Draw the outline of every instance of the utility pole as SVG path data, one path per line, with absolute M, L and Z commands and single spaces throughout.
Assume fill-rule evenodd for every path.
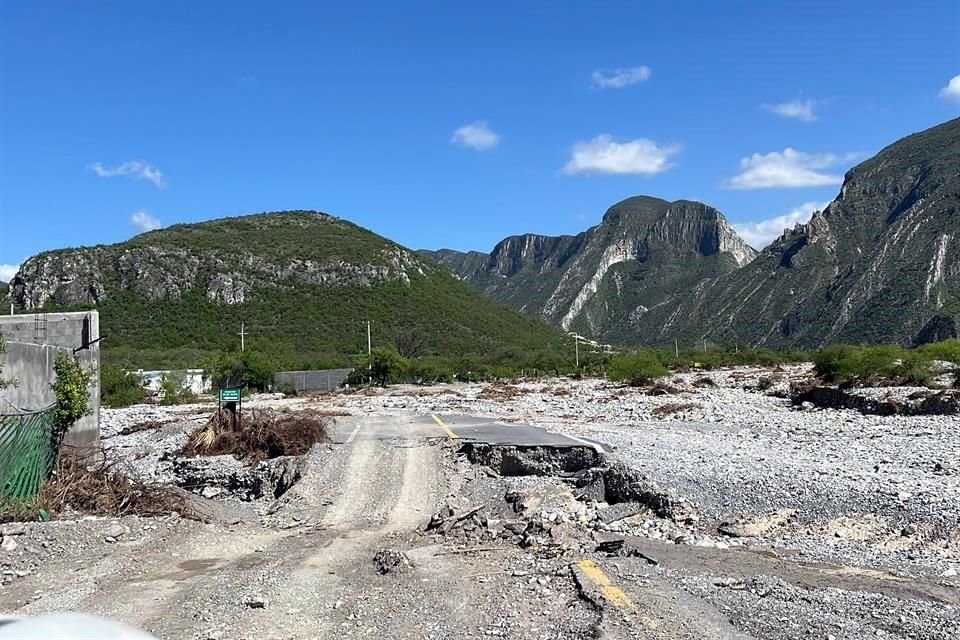
M 707 351 L 706 340 L 704 335 L 703 340 L 703 350 L 706 354 Z
M 679 339 L 675 338 L 675 357 L 678 358 L 679 358 L 678 340 Z
M 575 332 L 575 342 L 576 364 L 576 369 L 579 370 L 579 334 Z
M 367 330 L 368 352 L 368 380 L 372 375 L 372 352 L 371 329 L 371 320 L 366 320 Z
M 245 331 L 245 323 L 241 323 L 241 330 L 238 335 L 241 337 L 241 351 L 242 353 L 245 349 L 245 335 L 248 335 Z

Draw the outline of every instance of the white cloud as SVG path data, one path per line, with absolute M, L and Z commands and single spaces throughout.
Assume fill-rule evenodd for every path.
M 842 174 L 825 172 L 829 168 L 847 164 L 864 155 L 860 153 L 849 153 L 840 155 L 829 153 L 807 153 L 787 148 L 783 152 L 757 153 L 741 160 L 741 173 L 726 181 L 723 186 L 735 189 L 786 188 L 827 186 L 840 184 L 843 179 Z
M 599 88 L 621 88 L 645 81 L 650 78 L 652 72 L 649 66 L 639 66 L 631 68 L 624 68 L 609 70 L 595 70 L 592 74 L 592 81 L 594 85 Z
M 950 79 L 947 85 L 941 89 L 939 93 L 940 97 L 951 100 L 960 101 L 960 74 Z
M 127 161 L 113 167 L 108 167 L 99 162 L 91 164 L 88 168 L 101 177 L 108 177 L 125 176 L 140 180 L 146 180 L 152 183 L 158 188 L 162 189 L 166 187 L 166 183 L 163 175 L 159 170 L 145 162 L 141 161 Z
M 804 100 L 796 99 L 788 102 L 773 104 L 763 104 L 760 108 L 774 113 L 782 117 L 797 119 L 806 122 L 814 122 L 817 118 L 815 111 L 818 102 L 811 99 Z
M 158 229 L 162 227 L 160 220 L 146 211 L 141 210 L 132 214 L 131 218 L 131 222 L 140 232 L 145 232 Z
M 5 282 L 10 282 L 19 270 L 20 265 L 16 264 L 0 264 L 0 281 Z
M 589 141 L 581 141 L 574 144 L 571 150 L 571 158 L 563 168 L 565 174 L 584 173 L 655 175 L 671 168 L 670 158 L 681 151 L 680 145 L 659 145 L 653 141 L 641 138 L 621 143 L 616 142 L 609 134 L 601 134 Z
M 805 202 L 785 214 L 756 222 L 741 223 L 732 225 L 736 232 L 750 245 L 756 249 L 761 250 L 782 234 L 784 230 L 793 228 L 797 223 L 805 223 L 809 221 L 814 211 L 823 211 L 830 202 Z
M 474 149 L 479 151 L 483 151 L 491 149 L 498 145 L 500 138 L 499 134 L 490 129 L 486 121 L 476 121 L 469 124 L 462 126 L 455 130 L 451 138 L 450 142 Z

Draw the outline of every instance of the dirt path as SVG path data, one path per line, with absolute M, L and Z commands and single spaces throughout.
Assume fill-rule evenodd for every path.
M 325 495 L 296 514 L 305 525 L 290 531 L 248 527 L 203 526 L 186 543 L 174 537 L 155 549 L 116 553 L 63 576 L 59 584 L 47 586 L 55 594 L 19 608 L 18 615 L 33 615 L 52 610 L 82 610 L 122 620 L 164 638 L 316 638 L 366 635 L 373 627 L 391 637 L 421 637 L 425 628 L 473 630 L 487 622 L 478 608 L 471 606 L 470 582 L 457 579 L 463 572 L 454 559 L 436 554 L 430 545 L 408 551 L 417 567 L 417 589 L 411 589 L 408 581 L 376 574 L 371 557 L 380 548 L 409 548 L 444 491 L 439 475 L 439 449 L 424 442 L 397 442 L 362 440 L 338 448 L 323 470 L 298 491 L 326 486 Z

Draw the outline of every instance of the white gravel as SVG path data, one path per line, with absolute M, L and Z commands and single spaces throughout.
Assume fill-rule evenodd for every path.
M 815 559 L 838 558 L 878 566 L 895 562 L 911 571 L 929 574 L 960 568 L 960 419 L 956 416 L 866 416 L 852 410 L 803 410 L 793 407 L 785 396 L 790 381 L 809 376 L 809 366 L 790 366 L 779 372 L 747 367 L 700 373 L 677 374 L 662 382 L 681 390 L 679 394 L 651 396 L 640 390 L 596 380 L 549 380 L 520 382 L 514 385 L 447 385 L 428 388 L 394 387 L 374 396 L 358 394 L 338 395 L 319 402 L 348 410 L 353 414 L 462 413 L 528 423 L 557 432 L 595 439 L 612 447 L 620 458 L 695 504 L 708 525 L 744 514 L 763 513 L 785 508 L 796 509 L 795 525 L 771 535 L 769 543 L 797 550 Z M 654 410 L 668 404 L 690 405 L 685 409 L 664 417 Z M 765 393 L 756 389 L 760 377 L 780 377 Z M 920 533 L 899 542 L 901 530 L 913 525 Z M 717 386 L 695 385 L 701 378 L 710 378 Z
M 613 448 L 617 456 L 664 487 L 686 498 L 700 510 L 700 541 L 721 540 L 715 525 L 745 514 L 762 514 L 782 509 L 796 509 L 791 525 L 771 531 L 763 542 L 774 547 L 795 550 L 814 559 L 834 559 L 880 567 L 894 564 L 905 571 L 935 575 L 960 569 L 960 421 L 957 416 L 880 417 L 863 415 L 851 410 L 799 410 L 785 397 L 790 381 L 809 376 L 809 367 L 800 365 L 773 372 L 755 367 L 678 374 L 662 381 L 680 393 L 658 396 L 601 380 L 538 380 L 506 385 L 468 384 L 427 387 L 403 386 L 318 397 L 286 399 L 264 395 L 244 401 L 250 405 L 347 411 L 354 415 L 386 415 L 462 413 L 536 425 L 558 432 L 594 439 Z M 174 407 L 138 407 L 102 412 L 107 446 L 123 453 L 142 474 L 162 480 L 168 476 L 170 462 L 163 460 L 163 451 L 174 449 L 214 408 L 209 404 Z M 120 429 L 142 420 L 174 421 L 161 429 L 118 436 Z M 669 415 L 658 414 L 657 409 L 673 403 L 685 408 Z M 763 393 L 756 388 L 761 376 L 773 379 L 775 384 Z M 914 527 L 916 534 L 902 538 L 901 530 Z

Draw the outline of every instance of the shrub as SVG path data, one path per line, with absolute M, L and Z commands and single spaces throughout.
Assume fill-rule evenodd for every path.
M 646 351 L 637 351 L 616 356 L 611 359 L 608 371 L 609 379 L 615 381 L 623 381 L 635 386 L 646 384 L 654 378 L 666 376 L 669 372 L 653 353 Z
M 894 368 L 894 375 L 903 381 L 915 385 L 926 385 L 930 382 L 932 359 L 925 353 L 916 350 L 904 352 Z
M 378 347 L 372 351 L 369 363 L 369 369 L 371 381 L 384 387 L 391 383 L 398 382 L 406 373 L 409 365 L 408 361 L 394 349 L 386 347 Z
M 3 372 L 3 362 L 4 361 L 0 360 L 0 390 L 4 389 L 15 384 L 15 381 L 3 378 L 2 374 Z M 5 340 L 2 334 L 0 334 L 0 355 L 2 355 L 6 350 Z
M 932 360 L 936 360 L 949 362 L 955 365 L 954 374 L 954 385 L 960 388 L 960 339 L 952 338 L 939 342 L 924 345 L 917 350 L 928 356 Z
M 275 386 L 274 391 L 282 394 L 289 397 L 296 397 L 298 393 L 296 386 L 292 383 L 288 381 L 285 381 Z
M 883 380 L 888 380 L 896 374 L 899 361 L 905 356 L 904 351 L 900 346 L 886 346 L 862 347 L 855 353 L 854 379 L 864 384 L 875 384 Z
M 418 384 L 452 383 L 454 375 L 452 367 L 445 363 L 437 361 L 415 361 L 410 363 L 408 373 L 410 380 Z
M 267 355 L 260 352 L 248 350 L 243 352 L 224 352 L 217 355 L 206 367 L 206 373 L 210 378 L 214 388 L 221 388 L 240 387 L 260 391 L 267 391 L 273 383 L 275 374 L 278 369 L 277 364 Z
M 103 364 L 100 371 L 101 393 L 101 401 L 104 406 L 111 408 L 125 407 L 134 404 L 141 403 L 144 399 L 144 390 L 141 379 L 137 375 L 124 371 L 120 366 L 109 364 Z
M 56 355 L 54 365 L 55 379 L 51 386 L 54 392 L 55 399 L 54 428 L 53 436 L 56 443 L 60 443 L 67 431 L 81 418 L 92 413 L 89 403 L 89 391 L 94 372 L 84 368 L 76 357 L 61 352 Z
M 860 348 L 849 345 L 839 344 L 826 347 L 815 354 L 813 360 L 816 374 L 827 382 L 845 382 L 855 380 L 860 370 L 858 361 Z
M 918 348 L 917 351 L 926 355 L 931 359 L 949 362 L 960 365 L 960 339 L 953 338 L 939 342 L 928 344 Z
M 176 372 L 163 373 L 160 383 L 161 399 L 161 404 L 166 405 L 171 405 L 193 401 L 196 399 L 196 395 L 187 383 L 186 374 L 183 372 Z
M 929 381 L 931 368 L 931 358 L 930 351 L 921 349 L 907 350 L 895 345 L 867 346 L 832 345 L 816 353 L 813 359 L 817 375 L 826 381 L 844 384 L 876 385 L 885 382 L 906 382 L 912 384 L 925 384 Z
M 773 387 L 774 383 L 773 379 L 768 376 L 762 376 L 757 379 L 756 389 L 759 391 L 766 391 Z

